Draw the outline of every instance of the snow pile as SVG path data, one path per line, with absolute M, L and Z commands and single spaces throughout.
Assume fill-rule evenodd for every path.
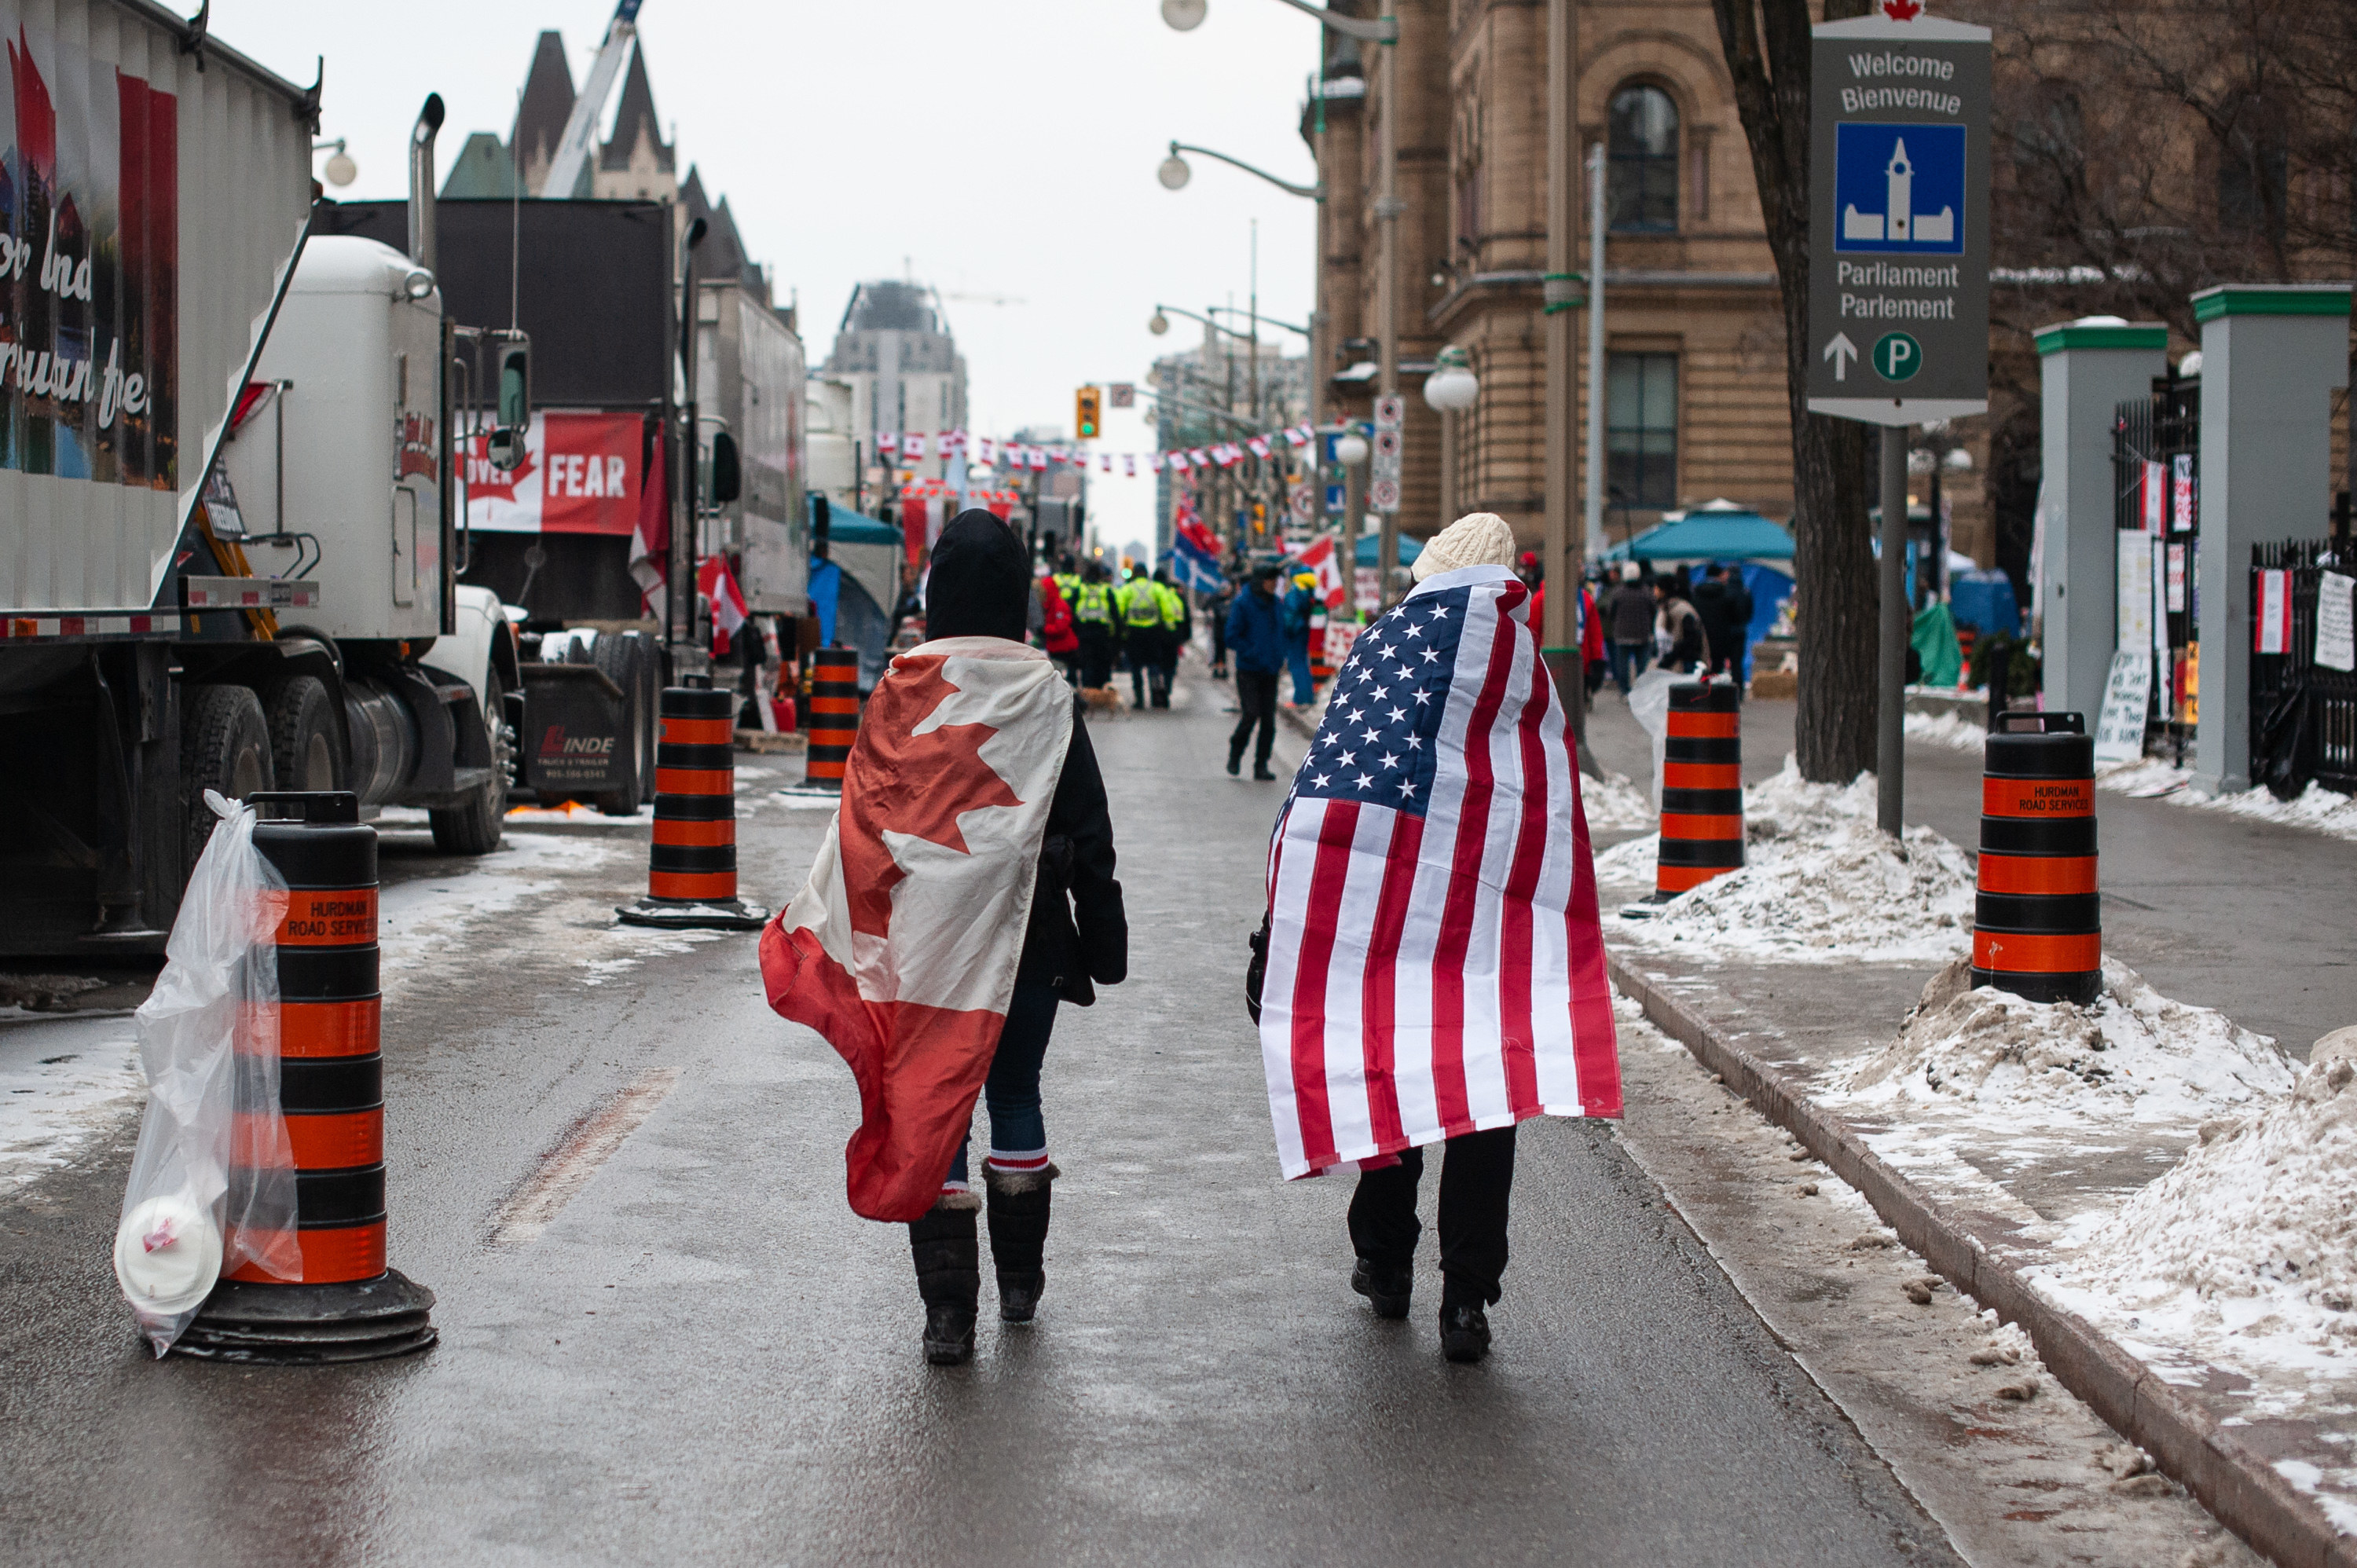
M 1581 803 L 1590 831 L 1654 827 L 1657 818 L 1646 791 L 1623 775 L 1612 774 L 1600 780 L 1583 774 L 1579 779 Z
M 2357 1052 L 2327 1048 L 2299 1074 L 2291 1092 L 2240 1118 L 2204 1124 L 2200 1144 L 2171 1169 L 2120 1207 L 2075 1225 L 2063 1260 L 2032 1275 L 2056 1300 L 2104 1321 L 2147 1359 L 2188 1353 L 2237 1369 L 2349 1376 L 2357 1355 Z M 2257 1416 L 2276 1401 L 2262 1392 L 2250 1413 Z
M 2192 771 L 2150 757 L 2133 762 L 2097 768 L 2098 788 L 2136 798 L 2169 798 L 2178 804 L 2258 822 L 2308 829 L 2347 840 L 2357 840 L 2357 799 L 2333 791 L 2312 780 L 2298 797 L 2282 801 L 2262 787 L 2215 797 L 2194 786 Z
M 1910 711 L 1903 715 L 1904 732 L 1907 739 L 1964 751 L 1980 752 L 1984 749 L 1988 732 L 1985 725 L 1953 712 L 1934 714 Z
M 1875 779 L 1865 773 L 1847 787 L 1805 782 L 1790 757 L 1779 776 L 1746 789 L 1746 865 L 1663 905 L 1652 919 L 1616 921 L 1621 934 L 1648 944 L 1674 944 L 1682 950 L 1788 961 L 1938 961 L 1953 956 L 1968 940 L 1974 915 L 1974 872 L 1963 852 L 1927 827 L 1911 828 L 1895 843 L 1876 827 Z M 1648 835 L 1596 857 L 1599 882 L 1652 884 L 1659 838 Z
M 1931 982 L 1892 1043 L 1841 1065 L 1831 1101 L 1885 1121 L 1904 1121 L 1934 1108 L 1986 1117 L 2007 1127 L 2137 1123 L 2193 1127 L 2204 1119 L 2273 1103 L 2292 1089 L 2295 1069 L 2271 1041 L 2208 1009 L 2185 1005 L 2161 995 L 2125 964 L 2106 960 L 2103 993 L 2092 1005 L 2034 1003 L 1994 987 L 1973 988 L 1969 959 L 1958 958 Z

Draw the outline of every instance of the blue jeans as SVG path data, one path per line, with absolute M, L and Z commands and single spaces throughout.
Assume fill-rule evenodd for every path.
M 1624 697 L 1630 693 L 1633 680 L 1643 672 L 1651 660 L 1652 648 L 1648 643 L 1626 643 L 1615 641 L 1608 644 L 1611 674 L 1617 687 Z
M 1307 705 L 1314 699 L 1307 640 L 1288 644 L 1286 656 L 1287 665 L 1292 676 L 1294 690 L 1294 701 L 1297 705 Z
M 1028 1168 L 1033 1160 L 1044 1163 L 1047 1144 L 1039 1085 L 1041 1069 L 1060 998 L 1053 985 L 1039 982 L 1017 983 L 983 1092 L 991 1124 L 991 1156 L 1017 1168 Z M 962 1142 L 943 1186 L 963 1191 L 970 1187 L 968 1140 Z

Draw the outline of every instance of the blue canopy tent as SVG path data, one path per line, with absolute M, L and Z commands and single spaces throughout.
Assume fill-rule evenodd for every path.
M 1378 564 L 1380 535 L 1373 533 L 1361 533 L 1357 543 L 1356 564 L 1372 570 Z M 1420 555 L 1424 547 L 1422 542 L 1403 533 L 1397 537 L 1397 564 L 1403 566 L 1411 565 Z
M 824 642 L 854 649 L 860 654 L 860 686 L 870 690 L 884 670 L 891 628 L 890 610 L 898 602 L 904 533 L 899 527 L 863 514 L 831 507 L 829 520 L 829 561 L 813 561 L 808 590 Z
M 1795 552 L 1792 536 L 1785 527 L 1756 512 L 1727 502 L 1714 502 L 1683 514 L 1671 514 L 1659 525 L 1604 552 L 1604 560 L 1662 563 L 1727 562 L 1737 567 L 1753 598 L 1754 611 L 1746 631 L 1747 645 L 1757 641 L 1772 628 L 1794 587 L 1791 572 L 1767 564 L 1791 562 Z

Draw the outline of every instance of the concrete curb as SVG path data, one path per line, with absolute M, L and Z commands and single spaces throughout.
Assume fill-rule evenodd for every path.
M 2151 1454 L 2160 1470 L 2187 1487 L 2215 1517 L 2282 1568 L 2357 1568 L 2357 1541 L 2339 1534 L 2315 1500 L 2302 1494 L 2216 1419 L 2079 1316 L 2050 1303 L 1912 1183 L 1867 1148 L 1842 1120 L 1824 1111 L 1776 1069 L 1721 1036 L 1708 1023 L 1608 950 L 1608 967 L 1614 985 L 1640 1004 L 1648 1018 L 1863 1195 L 1901 1240 L 1957 1288 L 2025 1329 L 2053 1375 L 2121 1434 Z

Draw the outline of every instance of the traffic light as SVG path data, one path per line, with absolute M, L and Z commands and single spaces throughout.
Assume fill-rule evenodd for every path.
M 1077 439 L 1093 439 L 1100 434 L 1101 389 L 1095 386 L 1084 386 L 1076 392 L 1076 425 Z

